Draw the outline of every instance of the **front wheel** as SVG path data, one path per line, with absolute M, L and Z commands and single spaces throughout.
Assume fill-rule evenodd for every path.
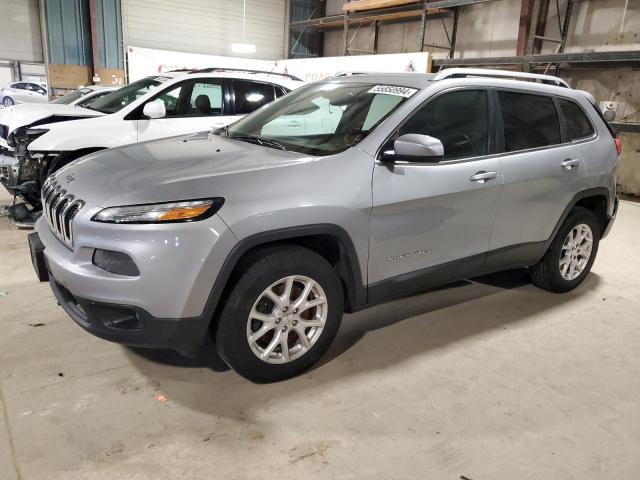
M 533 283 L 539 287 L 557 293 L 562 293 L 572 290 L 582 283 L 590 271 L 596 256 L 598 249 L 601 229 L 597 218 L 593 212 L 583 207 L 575 207 L 564 222 L 542 260 L 531 268 L 531 275 Z
M 330 264 L 315 252 L 296 246 L 287 246 L 265 251 L 247 266 L 233 287 L 224 305 L 218 322 L 215 341 L 221 357 L 239 374 L 252 381 L 262 383 L 278 381 L 298 375 L 315 364 L 326 351 L 337 333 L 343 312 L 343 294 L 340 281 Z
M 6 97 L 3 98 L 2 102 L 4 106 L 8 108 L 9 107 L 13 106 L 15 103 L 11 97 L 6 96 Z

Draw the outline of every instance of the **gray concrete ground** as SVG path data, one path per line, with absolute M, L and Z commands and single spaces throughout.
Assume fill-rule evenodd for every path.
M 25 235 L 0 218 L 0 479 L 107 479 L 111 480 L 300 478 L 311 479 L 448 479 L 601 479 L 632 480 L 640 479 L 640 311 L 639 265 L 640 205 L 623 202 L 613 233 L 602 245 L 592 274 L 578 290 L 566 295 L 549 294 L 530 285 L 524 272 L 496 275 L 386 304 L 345 318 L 337 343 L 320 367 L 296 379 L 268 386 L 253 385 L 230 371 L 222 371 L 212 359 L 185 360 L 174 354 L 138 352 L 94 338 L 80 329 L 57 306 L 46 284 L 38 284 L 30 266 Z

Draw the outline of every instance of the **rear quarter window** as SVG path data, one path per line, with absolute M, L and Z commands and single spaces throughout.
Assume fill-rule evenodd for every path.
M 593 126 L 585 113 L 578 104 L 570 100 L 562 99 L 558 99 L 559 104 L 563 113 L 567 127 L 571 140 L 577 140 L 591 137 L 595 132 Z

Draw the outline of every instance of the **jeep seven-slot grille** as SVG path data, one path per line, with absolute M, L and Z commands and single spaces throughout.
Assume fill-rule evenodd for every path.
M 73 246 L 73 232 L 72 227 L 73 219 L 84 205 L 83 201 L 76 198 L 61 187 L 51 176 L 45 183 L 42 189 L 42 194 L 43 214 L 46 218 L 52 232 L 61 240 L 69 246 Z

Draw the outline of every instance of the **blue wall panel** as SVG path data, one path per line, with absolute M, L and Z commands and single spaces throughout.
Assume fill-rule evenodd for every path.
M 92 58 L 90 24 L 90 19 L 88 1 L 84 0 L 46 0 L 45 5 L 45 11 L 50 63 L 59 64 L 67 64 L 88 66 L 92 65 Z
M 122 32 L 121 9 L 120 0 L 102 0 L 96 2 L 97 6 L 97 25 L 100 61 L 101 66 L 107 68 L 120 69 L 124 69 L 124 58 L 122 42 Z

